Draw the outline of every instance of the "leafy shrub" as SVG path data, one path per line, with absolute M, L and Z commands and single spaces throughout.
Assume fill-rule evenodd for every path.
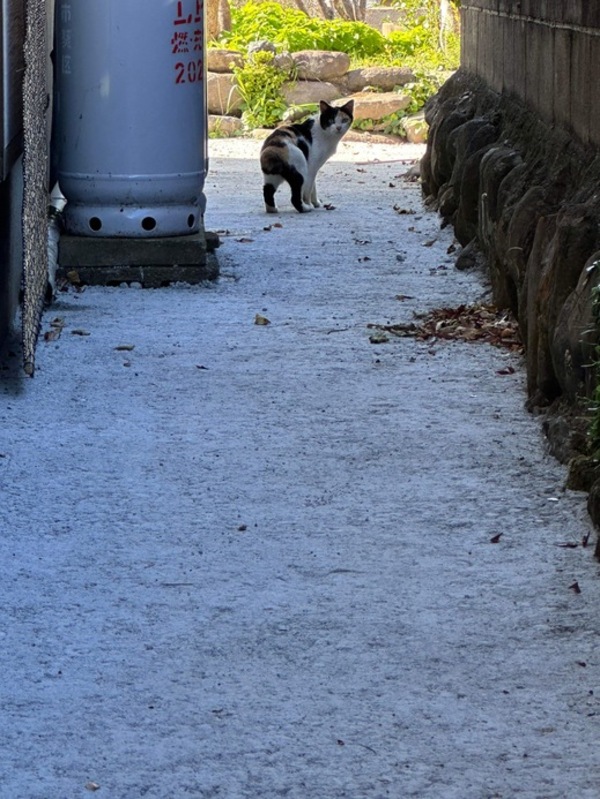
M 418 79 L 401 90 L 411 95 L 411 104 L 407 110 L 385 121 L 386 132 L 400 132 L 402 118 L 421 109 L 428 98 L 437 91 L 447 76 L 442 70 L 454 69 L 459 63 L 459 37 L 453 33 L 445 37 L 445 50 L 439 47 L 439 27 L 435 10 L 439 8 L 437 0 L 396 0 L 396 5 L 408 12 L 408 29 L 394 32 L 385 37 L 377 30 L 363 23 L 339 19 L 327 20 L 309 17 L 298 9 L 286 7 L 270 0 L 263 2 L 248 2 L 240 7 L 232 7 L 232 31 L 223 34 L 217 45 L 245 52 L 252 41 L 268 40 L 280 51 L 295 52 L 312 49 L 346 52 L 351 57 L 353 67 L 368 65 L 399 65 L 411 67 Z M 271 127 L 282 121 L 287 109 L 281 91 L 283 84 L 294 76 L 276 68 L 271 53 L 259 52 L 250 56 L 243 67 L 234 70 L 244 102 L 243 121 L 247 127 Z M 371 129 L 374 123 L 367 121 L 363 127 Z
M 293 52 L 308 49 L 315 49 L 345 52 L 352 57 L 367 58 L 386 52 L 387 42 L 384 36 L 373 28 L 363 23 L 337 19 L 328 21 L 317 18 L 311 18 L 299 10 L 281 7 L 278 3 L 268 0 L 259 4 L 250 2 L 237 9 L 232 7 L 232 31 L 223 35 L 218 43 L 233 49 L 245 50 L 250 42 L 262 39 L 272 42 L 279 50 Z
M 245 126 L 249 128 L 274 126 L 281 121 L 286 110 L 287 106 L 281 92 L 283 84 L 290 79 L 290 75 L 273 65 L 273 54 L 260 51 L 251 55 L 244 66 L 234 68 L 236 81 L 244 103 L 242 117 Z
M 409 30 L 394 31 L 387 35 L 389 52 L 392 57 L 414 56 L 421 50 L 430 46 L 431 35 L 421 24 Z

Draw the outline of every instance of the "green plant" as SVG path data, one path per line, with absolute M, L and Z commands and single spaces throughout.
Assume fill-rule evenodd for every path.
M 436 0 L 396 0 L 408 14 L 410 29 L 392 32 L 387 38 L 366 24 L 338 19 L 330 20 L 309 17 L 304 12 L 267 0 L 261 3 L 249 2 L 232 10 L 232 29 L 221 37 L 218 45 L 246 52 L 251 41 L 268 40 L 279 51 L 295 52 L 307 49 L 345 51 L 351 58 L 352 68 L 370 65 L 387 66 L 398 65 L 410 67 L 417 77 L 414 82 L 402 88 L 402 92 L 411 96 L 411 103 L 405 113 L 387 121 L 387 132 L 401 132 L 400 120 L 407 115 L 417 112 L 439 88 L 447 76 L 445 72 L 458 66 L 459 48 L 458 35 L 447 35 L 445 50 L 440 47 L 439 30 L 434 9 L 440 7 Z M 269 52 L 250 55 L 244 66 L 234 70 L 244 102 L 243 120 L 247 127 L 270 127 L 282 121 L 287 112 L 281 90 L 283 82 L 295 78 L 276 68 Z M 373 123 L 368 123 L 361 128 L 373 130 Z M 425 13 L 418 11 L 425 6 Z
M 366 119 L 360 120 L 354 123 L 353 127 L 358 130 L 380 133 L 393 136 L 405 136 L 403 125 L 403 121 L 406 117 L 406 112 L 400 111 L 388 115 L 380 120 Z
M 444 80 L 444 73 L 427 71 L 421 71 L 415 70 L 415 76 L 416 80 L 403 87 L 403 91 L 411 96 L 411 103 L 407 110 L 407 114 L 412 114 L 422 109 L 425 104 L 440 88 Z
M 234 49 L 245 50 L 251 41 L 265 39 L 273 43 L 279 51 L 297 52 L 306 49 L 337 50 L 358 58 L 365 58 L 385 53 L 387 49 L 387 40 L 379 31 L 363 23 L 336 19 L 328 21 L 318 18 L 312 18 L 299 10 L 286 8 L 271 0 L 258 4 L 250 2 L 237 9 L 232 9 L 232 30 L 221 37 L 219 44 Z
M 239 90 L 243 100 L 243 107 L 242 120 L 247 128 L 265 127 L 273 127 L 281 121 L 286 110 L 287 106 L 282 94 L 282 86 L 291 77 L 289 73 L 274 66 L 272 53 L 260 51 L 251 55 L 243 66 L 234 68 L 234 72 Z

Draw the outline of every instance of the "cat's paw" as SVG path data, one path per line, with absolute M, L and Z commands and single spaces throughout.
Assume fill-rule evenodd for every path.
M 312 205 L 314 208 L 318 208 L 322 206 L 322 203 L 319 198 L 312 200 Z
M 303 202 L 302 205 L 303 212 L 309 212 L 313 210 L 313 206 L 310 204 Z
M 266 205 L 265 208 L 267 213 L 274 214 L 278 213 L 279 211 L 277 207 L 276 206 L 272 206 Z

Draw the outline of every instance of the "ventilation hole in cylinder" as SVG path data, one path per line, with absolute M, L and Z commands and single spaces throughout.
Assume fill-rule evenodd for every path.
M 102 228 L 102 222 L 100 218 L 96 217 L 90 218 L 88 223 L 91 230 L 98 233 Z
M 192 214 L 191 213 L 188 217 L 187 222 L 189 228 L 191 228 L 194 226 L 195 220 L 195 216 Z
M 141 223 L 142 228 L 146 231 L 151 231 L 155 229 L 157 224 L 156 220 L 152 217 L 144 217 Z

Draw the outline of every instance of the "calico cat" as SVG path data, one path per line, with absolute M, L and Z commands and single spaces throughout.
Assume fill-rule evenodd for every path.
M 277 189 L 283 181 L 287 181 L 291 188 L 291 202 L 298 212 L 307 212 L 320 205 L 316 187 L 316 176 L 318 171 L 335 152 L 340 141 L 349 129 L 353 121 L 354 101 L 351 100 L 341 107 L 334 107 L 324 101 L 320 101 L 320 113 L 301 123 L 279 127 L 268 136 L 261 149 L 260 162 L 264 178 L 263 194 L 267 213 L 278 213 L 274 196 Z

